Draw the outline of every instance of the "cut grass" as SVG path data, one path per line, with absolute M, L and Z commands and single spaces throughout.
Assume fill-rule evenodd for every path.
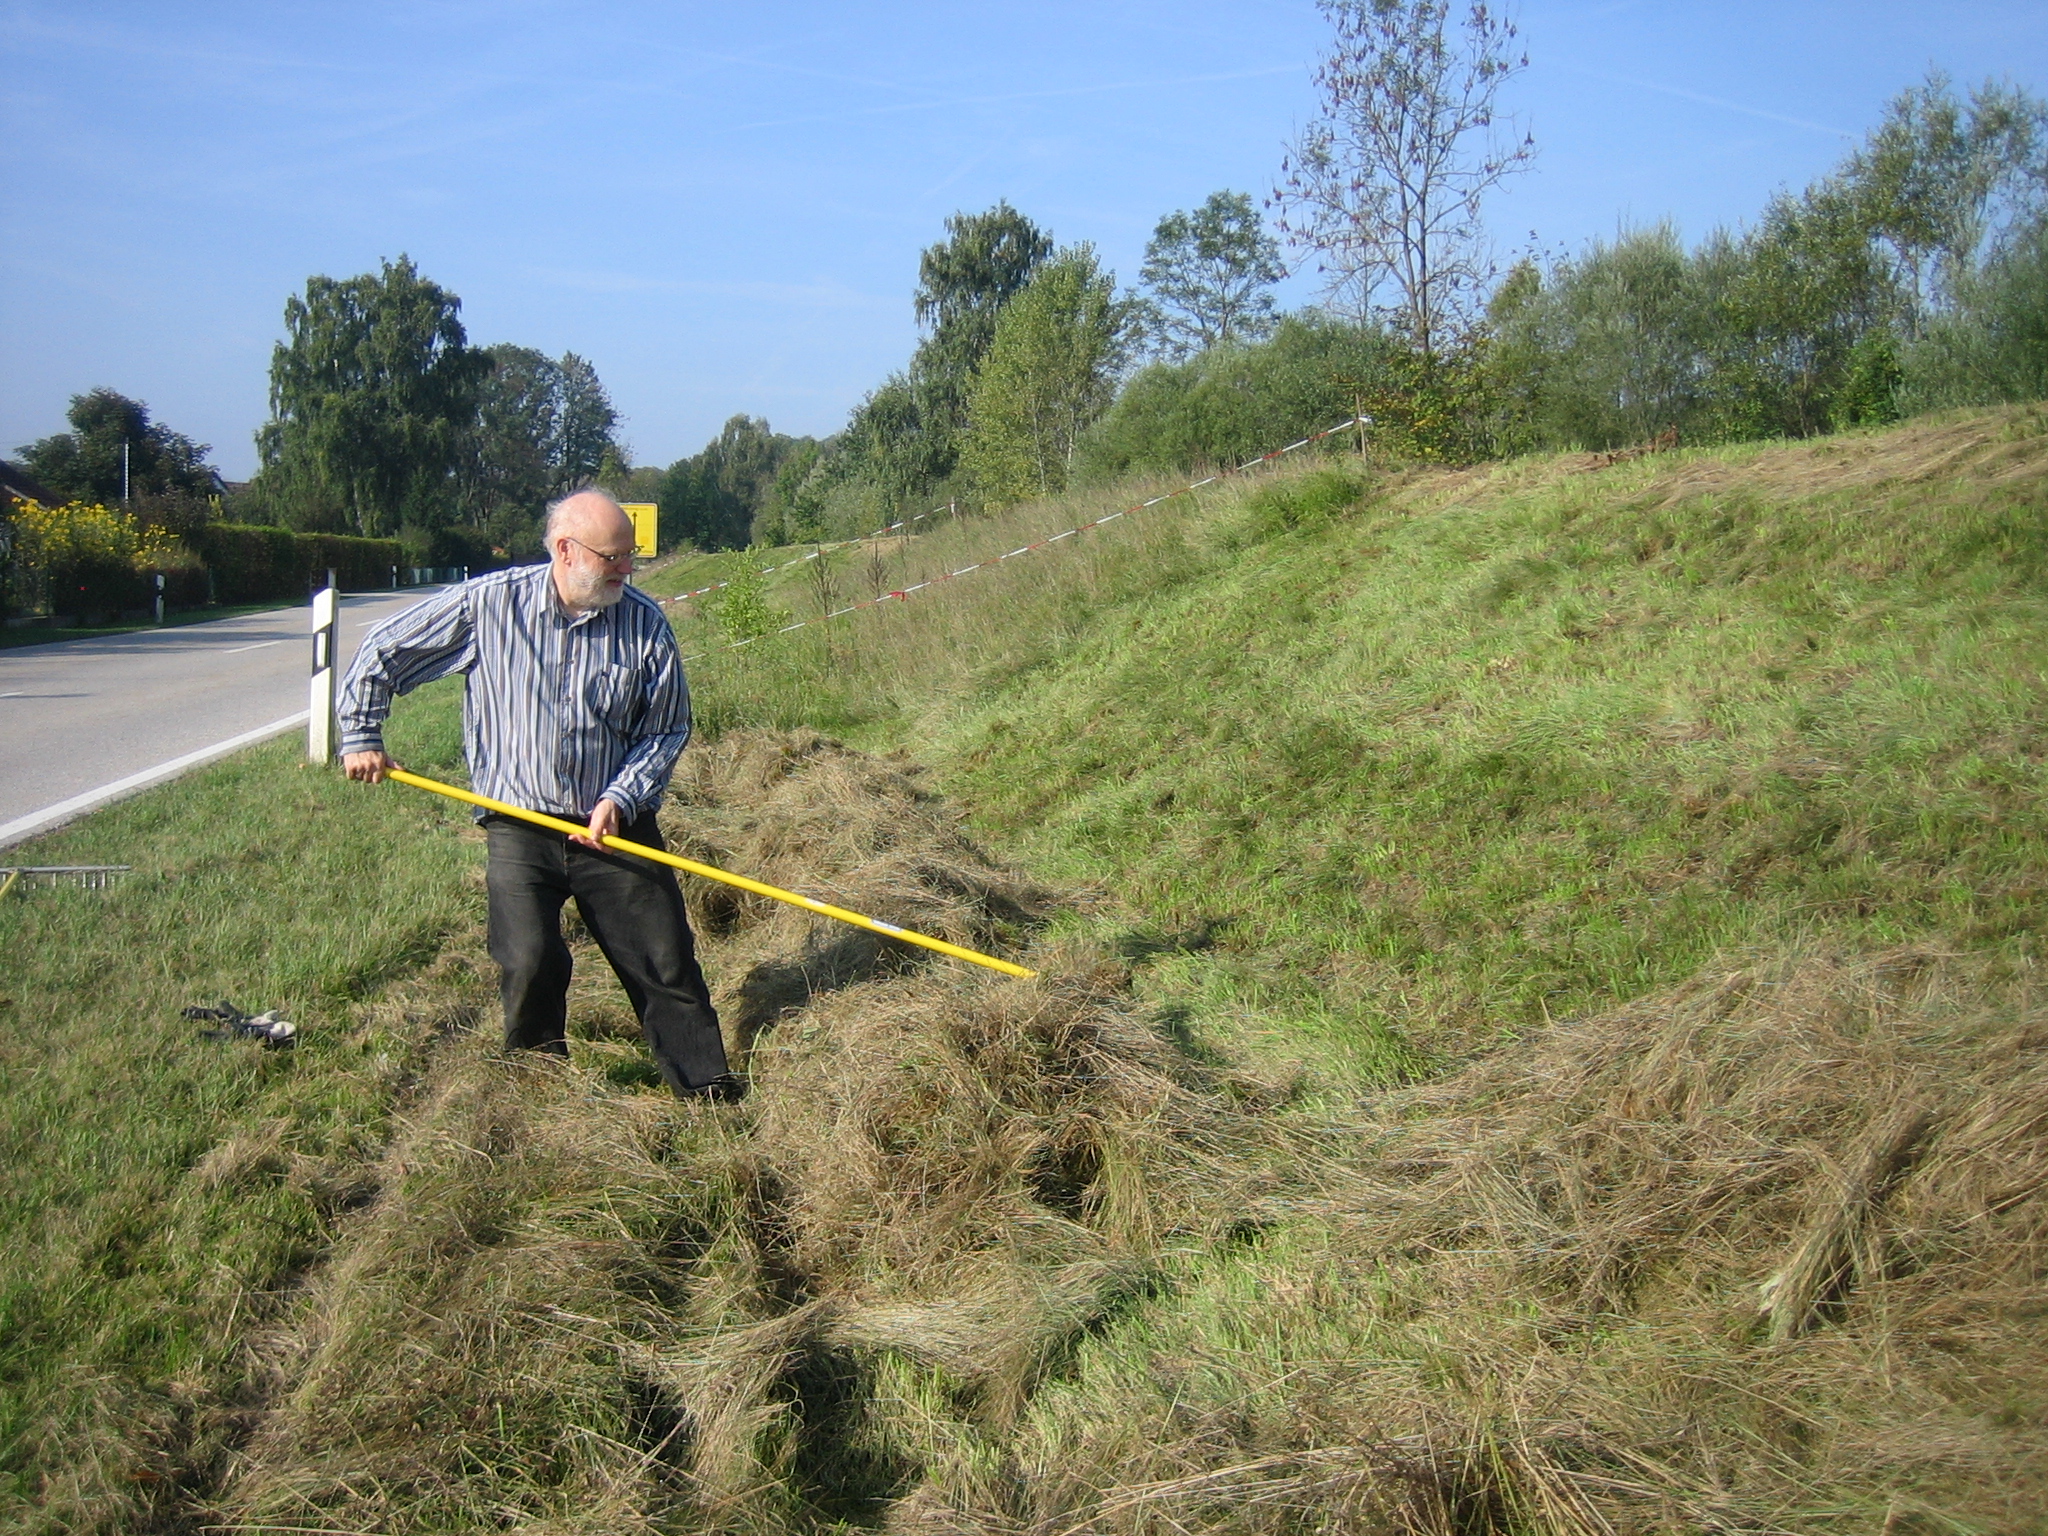
M 629 1014 L 581 941 L 571 1062 L 498 1061 L 470 844 L 434 801 L 351 789 L 268 750 L 51 838 L 37 858 L 123 862 L 152 828 L 167 856 L 121 892 L 42 894 L 8 912 L 5 1275 L 5 1526 L 18 1530 L 697 1531 L 1525 1533 L 2035 1531 L 2045 1495 L 2040 910 L 2044 417 L 2013 409 L 1836 440 L 1589 467 L 1570 458 L 1373 480 L 1337 465 L 1214 491 L 872 613 L 705 661 L 692 671 L 705 733 L 664 817 L 683 850 L 998 953 L 1032 940 L 1037 983 L 996 982 L 721 891 L 691 893 L 710 972 L 758 1091 L 739 1111 L 669 1103 L 651 1085 Z M 835 568 L 861 597 L 1073 525 L 1116 502 L 1081 499 L 945 528 Z M 313 1022 L 290 1057 L 197 1041 L 172 1011 L 223 992 Z M 446 692 L 400 714 L 417 763 L 451 770 L 455 721 Z M 349 879 L 412 899 L 353 928 L 316 896 Z M 1031 877 L 981 857 L 968 830 L 1031 858 Z M 770 594 L 783 607 L 825 598 L 800 570 Z M 916 754 L 863 757 L 807 726 Z M 32 1051 L 25 1005 L 65 1049 Z

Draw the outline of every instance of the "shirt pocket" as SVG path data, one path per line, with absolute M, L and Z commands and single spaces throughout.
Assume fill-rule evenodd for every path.
M 644 700 L 636 672 L 630 668 L 610 664 L 594 672 L 586 688 L 586 700 L 593 715 L 613 730 L 623 734 L 631 734 L 637 727 L 644 710 Z

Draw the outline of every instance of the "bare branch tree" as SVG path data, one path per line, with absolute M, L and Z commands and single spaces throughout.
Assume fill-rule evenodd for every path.
M 1282 211 L 1277 226 L 1299 248 L 1316 252 L 1331 295 L 1385 316 L 1424 354 L 1434 353 L 1469 320 L 1492 273 L 1478 217 L 1483 194 L 1534 159 L 1533 139 L 1495 133 L 1495 100 L 1500 85 L 1528 62 L 1515 52 L 1517 28 L 1482 2 L 1470 5 L 1455 39 L 1446 39 L 1450 0 L 1318 0 L 1337 32 L 1330 52 L 1315 72 L 1324 110 L 1289 150 L 1273 200 Z

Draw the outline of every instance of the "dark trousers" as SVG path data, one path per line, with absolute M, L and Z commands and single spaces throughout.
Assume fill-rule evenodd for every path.
M 561 933 L 560 908 L 573 895 L 584 922 L 628 993 L 658 1069 L 677 1092 L 702 1086 L 728 1070 L 717 1016 L 696 953 L 673 870 L 648 860 L 573 844 L 561 833 L 494 814 L 485 818 L 488 836 L 489 950 L 500 967 L 506 1046 L 566 1054 L 566 996 L 573 960 Z M 625 839 L 658 848 L 666 846 L 651 812 L 624 832 Z

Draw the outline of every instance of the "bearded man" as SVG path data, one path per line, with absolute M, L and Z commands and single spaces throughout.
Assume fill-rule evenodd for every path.
M 501 972 L 506 1048 L 567 1055 L 566 998 L 573 960 L 561 933 L 560 910 L 570 896 L 633 1004 L 657 1067 L 678 1096 L 728 1101 L 744 1096 L 745 1081 L 732 1074 L 672 869 L 601 846 L 607 835 L 661 848 L 656 811 L 691 729 L 689 694 L 673 632 L 659 604 L 629 584 L 636 532 L 616 500 L 587 488 L 549 506 L 544 536 L 550 563 L 499 571 L 453 586 L 379 624 L 366 635 L 344 681 L 338 719 L 343 768 L 350 779 L 377 784 L 396 763 L 385 753 L 381 730 L 395 696 L 449 674 L 465 675 L 464 741 L 473 789 L 491 799 L 588 824 L 574 837 L 500 814 L 478 814 L 488 836 L 489 949 Z

